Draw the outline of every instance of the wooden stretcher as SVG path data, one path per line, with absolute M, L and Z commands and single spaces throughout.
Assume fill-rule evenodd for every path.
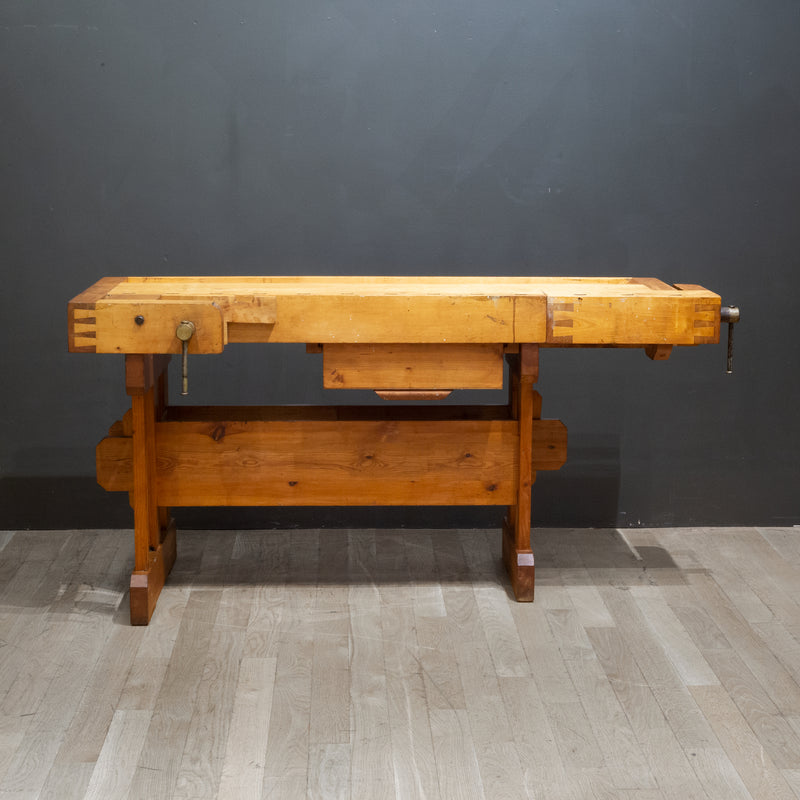
M 719 342 L 721 297 L 701 287 L 643 278 L 310 277 L 194 277 L 104 278 L 73 299 L 68 306 L 69 348 L 71 352 L 124 353 L 126 387 L 132 407 L 97 446 L 97 481 L 109 491 L 129 491 L 134 512 L 135 560 L 130 592 L 132 624 L 147 624 L 176 556 L 176 533 L 169 507 L 198 506 L 507 505 L 503 529 L 503 558 L 517 600 L 533 600 L 535 567 L 531 541 L 531 490 L 537 471 L 558 469 L 566 460 L 567 432 L 561 421 L 541 419 L 541 397 L 536 391 L 540 347 L 641 347 L 654 361 L 667 359 L 673 347 Z M 321 356 L 324 387 L 375 390 L 383 399 L 406 402 L 359 406 L 169 406 L 166 374 L 171 355 L 219 354 L 226 346 L 245 343 L 299 342 Z M 508 402 L 503 405 L 409 405 L 415 401 L 441 398 L 458 389 L 498 389 L 504 386 L 504 360 L 509 363 Z

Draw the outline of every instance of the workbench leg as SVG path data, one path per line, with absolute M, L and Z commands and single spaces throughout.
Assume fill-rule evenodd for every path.
M 534 579 L 535 571 L 533 551 L 531 545 L 531 496 L 535 475 L 532 466 L 533 420 L 541 418 L 541 397 L 532 388 L 537 379 L 539 354 L 537 345 L 520 345 L 520 353 L 508 356 L 510 368 L 510 414 L 519 424 L 519 473 L 516 503 L 509 507 L 503 526 L 502 550 L 504 563 L 510 578 L 512 589 L 517 600 L 529 602 L 534 600 Z
M 169 360 L 137 355 L 126 357 L 126 385 L 132 401 L 133 445 L 133 492 L 132 503 L 134 512 L 135 560 L 130 586 L 131 625 L 147 625 L 155 608 L 158 597 L 176 558 L 176 532 L 174 520 L 170 519 L 168 508 L 157 506 L 155 422 L 162 417 L 166 402 L 166 368 Z

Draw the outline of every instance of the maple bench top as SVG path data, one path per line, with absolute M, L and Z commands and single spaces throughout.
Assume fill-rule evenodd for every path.
M 691 345 L 716 342 L 719 338 L 720 296 L 697 285 L 679 284 L 672 286 L 655 278 L 550 277 L 266 276 L 158 277 L 103 278 L 69 302 L 69 345 L 71 351 L 106 353 L 175 353 L 181 350 L 174 330 L 182 320 L 194 321 L 197 331 L 189 345 L 190 352 L 206 353 L 221 352 L 226 344 L 237 342 L 370 343 L 536 343 L 553 346 L 610 346 Z

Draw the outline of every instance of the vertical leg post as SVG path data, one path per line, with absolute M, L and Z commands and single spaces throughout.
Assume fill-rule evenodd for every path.
M 149 622 L 162 587 L 174 563 L 176 555 L 176 535 L 174 521 L 169 518 L 169 509 L 157 505 L 156 443 L 155 426 L 165 410 L 167 397 L 166 374 L 169 358 L 149 355 L 127 355 L 126 360 L 126 388 L 132 399 L 133 449 L 133 497 L 135 548 L 134 570 L 131 577 L 130 592 L 131 624 L 144 626 Z
M 522 344 L 519 353 L 508 356 L 510 368 L 510 413 L 512 418 L 518 422 L 519 438 L 519 450 L 518 459 L 519 471 L 516 504 L 509 507 L 503 526 L 503 560 L 510 578 L 513 591 L 518 601 L 532 601 L 534 596 L 534 577 L 535 571 L 533 551 L 531 545 L 531 504 L 532 486 L 535 480 L 532 462 L 533 420 L 541 417 L 541 396 L 532 389 L 538 378 L 539 350 L 537 345 Z
M 134 506 L 135 556 L 135 570 L 146 571 L 149 567 L 150 551 L 157 547 L 160 539 L 155 476 L 156 455 L 155 450 L 155 413 L 153 387 L 148 392 L 132 395 Z

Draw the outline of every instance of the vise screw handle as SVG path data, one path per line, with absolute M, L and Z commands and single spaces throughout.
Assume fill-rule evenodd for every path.
M 720 315 L 721 323 L 728 323 L 727 366 L 726 373 L 731 375 L 733 360 L 733 341 L 734 325 L 740 321 L 740 309 L 736 306 L 723 306 L 720 311 Z

